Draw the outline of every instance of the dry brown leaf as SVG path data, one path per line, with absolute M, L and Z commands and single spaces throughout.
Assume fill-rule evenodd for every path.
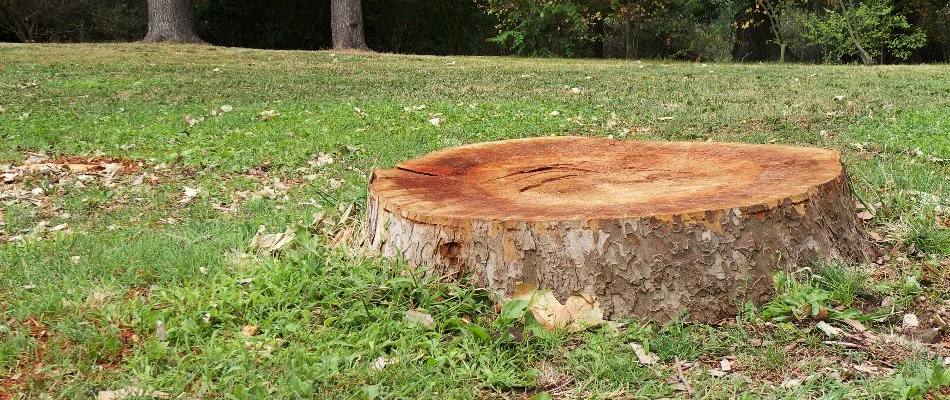
M 265 122 L 275 117 L 280 116 L 280 114 L 275 110 L 265 110 L 258 114 L 258 119 L 264 122 Z
M 571 323 L 568 328 L 572 332 L 582 331 L 590 327 L 601 325 L 605 322 L 602 308 L 593 296 L 584 294 L 570 296 L 564 304 L 570 313 Z
M 244 325 L 241 330 L 241 331 L 244 335 L 249 337 L 257 335 L 260 331 L 260 328 L 256 326 L 252 325 Z
M 904 315 L 902 319 L 902 323 L 903 327 L 908 328 L 916 328 L 920 326 L 919 318 L 913 313 L 909 313 Z
M 732 370 L 731 362 L 727 359 L 725 358 L 720 361 L 720 370 L 724 372 L 728 372 Z
M 200 193 L 200 189 L 184 186 L 183 189 L 184 193 L 182 199 L 178 200 L 178 204 L 184 205 L 189 203 Z
M 295 239 L 296 235 L 292 227 L 288 227 L 285 232 L 279 233 L 266 233 L 266 228 L 264 225 L 260 225 L 257 232 L 250 243 L 250 249 L 255 250 L 272 253 L 278 251 L 292 243 Z
M 641 345 L 637 343 L 630 343 L 629 345 L 633 350 L 640 364 L 647 365 L 651 365 L 657 363 L 657 357 L 652 354 L 646 352 L 645 348 Z
M 113 391 L 98 391 L 97 400 L 118 400 L 134 398 L 150 397 L 156 399 L 168 399 L 172 396 L 166 392 L 156 391 L 149 393 L 145 390 L 135 386 L 130 386 Z
M 593 326 L 601 325 L 605 322 L 603 318 L 603 310 L 593 296 L 587 295 L 575 295 L 568 298 L 562 305 L 550 290 L 538 290 L 534 285 L 522 283 L 516 286 L 512 299 L 529 301 L 531 304 L 530 309 L 535 319 L 544 328 L 550 330 L 557 330 L 566 328 L 571 332 L 578 332 Z
M 821 321 L 816 324 L 816 328 L 817 328 L 826 334 L 828 337 L 833 338 L 840 336 L 843 332 L 842 329 L 833 326 L 823 321 Z

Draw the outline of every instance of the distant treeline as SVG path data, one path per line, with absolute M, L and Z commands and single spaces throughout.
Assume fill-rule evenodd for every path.
M 840 63 L 860 62 L 862 57 L 856 43 L 875 63 L 950 62 L 950 0 L 364 0 L 362 4 L 367 45 L 373 50 L 383 52 L 447 55 L 482 55 L 515 54 L 537 56 L 682 59 L 712 61 L 786 61 Z M 195 0 L 200 38 L 213 45 L 274 49 L 325 49 L 331 47 L 329 0 Z M 147 30 L 146 0 L 0 0 L 0 41 L 71 42 L 132 41 L 141 39 Z

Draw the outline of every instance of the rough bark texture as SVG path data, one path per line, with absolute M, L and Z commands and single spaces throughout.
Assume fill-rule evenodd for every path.
M 148 31 L 143 41 L 148 42 L 198 43 L 203 42 L 196 33 L 196 20 L 194 6 L 191 0 L 148 0 Z
M 712 321 L 734 316 L 743 301 L 764 302 L 772 292 L 772 275 L 775 271 L 806 266 L 817 260 L 864 261 L 869 250 L 862 224 L 856 219 L 849 181 L 836 151 L 782 146 L 723 143 L 683 143 L 641 142 L 569 137 L 552 137 L 492 142 L 447 149 L 374 173 L 370 188 L 368 224 L 371 245 L 387 257 L 429 267 L 430 273 L 459 278 L 471 274 L 475 284 L 510 294 L 517 282 L 525 282 L 553 290 L 561 300 L 575 293 L 596 295 L 608 316 L 669 320 L 685 310 L 691 320 Z
M 360 0 L 331 0 L 331 26 L 333 45 L 333 49 L 350 49 L 369 50 L 365 42 L 362 15 Z

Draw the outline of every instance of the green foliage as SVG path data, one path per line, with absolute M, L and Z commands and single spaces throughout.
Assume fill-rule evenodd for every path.
M 856 36 L 867 52 L 881 63 L 891 58 L 897 60 L 907 60 L 913 51 L 924 46 L 927 39 L 925 32 L 909 24 L 906 16 L 896 12 L 890 0 L 866 0 L 858 3 L 850 12 L 851 20 Z M 854 59 L 858 53 L 849 36 L 845 16 L 833 9 L 826 9 L 822 12 L 813 14 L 807 22 L 807 38 L 824 49 L 824 61 L 829 62 L 842 62 Z
M 498 34 L 488 40 L 518 54 L 542 56 L 563 56 L 570 57 L 588 54 L 592 45 L 603 38 L 596 30 L 596 25 L 602 22 L 603 15 L 587 2 L 574 0 L 482 0 L 482 4 L 487 13 L 498 18 Z
M 871 293 L 868 277 L 863 273 L 855 269 L 849 268 L 838 262 L 823 264 L 818 267 L 816 273 L 813 277 L 819 287 L 828 292 L 828 299 L 845 307 L 851 307 L 857 298 L 869 296 Z
M 10 32 L 19 40 L 25 42 L 73 42 L 119 40 L 137 40 L 144 36 L 146 26 L 144 1 L 124 0 L 107 1 L 91 0 L 0 0 L 0 31 Z
M 793 318 L 798 321 L 806 319 L 829 319 L 840 320 L 845 318 L 858 319 L 867 319 L 871 316 L 863 316 L 858 310 L 847 308 L 840 310 L 836 308 L 835 303 L 848 307 L 858 295 L 865 293 L 866 289 L 865 278 L 858 273 L 845 271 L 843 267 L 834 265 L 819 266 L 821 272 L 814 274 L 808 272 L 802 277 L 782 272 L 776 273 L 774 278 L 775 286 L 775 294 L 772 300 L 762 307 L 761 313 L 762 319 L 783 321 Z
M 902 400 L 913 399 L 922 399 L 928 396 L 933 396 L 930 398 L 945 398 L 950 387 L 950 367 L 946 366 L 941 359 L 937 359 L 927 364 L 917 365 L 910 366 L 909 371 L 906 370 L 896 375 L 891 382 L 891 388 L 895 397 Z
M 495 19 L 481 11 L 474 0 L 363 0 L 363 11 L 367 41 L 373 50 L 385 52 L 446 55 L 453 54 L 482 55 L 499 53 L 499 48 L 486 40 L 497 33 L 494 29 Z

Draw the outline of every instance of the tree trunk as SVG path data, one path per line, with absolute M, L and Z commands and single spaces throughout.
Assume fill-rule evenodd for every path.
M 191 0 L 148 0 L 148 31 L 143 41 L 148 42 L 198 43 L 202 43 L 196 32 L 196 21 L 194 5 Z
M 734 23 L 736 27 L 734 45 L 732 52 L 733 60 L 739 62 L 748 62 L 774 60 L 775 55 L 775 48 L 769 39 L 772 34 L 772 25 L 771 20 L 761 13 L 751 11 L 751 5 L 741 8 L 734 18 Z
M 351 49 L 368 50 L 364 36 L 363 21 L 360 0 L 331 0 L 331 22 L 333 49 Z
M 728 143 L 642 142 L 570 137 L 549 137 L 484 143 L 446 149 L 374 173 L 370 183 L 368 220 L 370 246 L 387 257 L 430 268 L 428 273 L 457 278 L 472 276 L 472 283 L 510 295 L 519 281 L 552 290 L 562 301 L 573 294 L 596 295 L 608 316 L 669 320 L 686 310 L 691 320 L 715 321 L 734 316 L 745 301 L 761 304 L 771 295 L 773 272 L 810 266 L 817 260 L 865 261 L 870 252 L 861 223 L 856 217 L 849 181 L 836 150 Z
M 848 33 L 851 40 L 856 47 L 863 64 L 867 66 L 873 65 L 873 59 L 862 46 L 855 33 L 851 21 L 851 15 L 849 11 L 851 7 L 850 3 L 846 4 L 846 0 L 840 0 L 839 3 L 843 16 L 845 20 Z

